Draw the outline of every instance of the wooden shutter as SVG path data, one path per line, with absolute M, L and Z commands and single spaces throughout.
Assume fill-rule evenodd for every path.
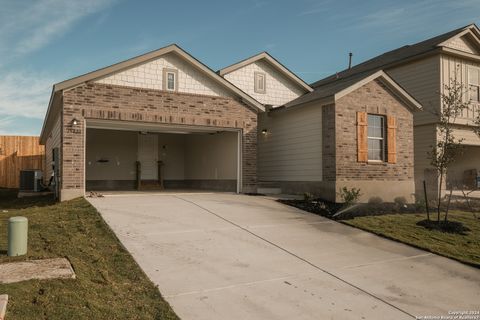
M 368 138 L 367 136 L 368 132 L 367 113 L 365 112 L 357 112 L 357 156 L 358 162 L 368 162 Z
M 396 122 L 396 118 L 392 116 L 387 116 L 387 162 L 390 163 L 396 163 L 396 129 L 397 127 Z

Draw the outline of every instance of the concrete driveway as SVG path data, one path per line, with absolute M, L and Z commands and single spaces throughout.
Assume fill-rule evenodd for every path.
M 189 194 L 125 194 L 87 199 L 97 208 L 125 246 L 182 319 L 411 319 L 415 316 L 436 315 L 447 315 L 449 311 L 480 310 L 480 270 L 419 250 L 280 204 L 268 198 L 219 193 Z

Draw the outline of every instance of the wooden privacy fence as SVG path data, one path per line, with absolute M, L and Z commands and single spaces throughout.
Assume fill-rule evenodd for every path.
M 44 171 L 45 167 L 45 147 L 39 144 L 39 137 L 35 136 L 0 136 L 0 188 L 19 188 L 19 178 L 20 170 L 29 169 L 39 169 Z

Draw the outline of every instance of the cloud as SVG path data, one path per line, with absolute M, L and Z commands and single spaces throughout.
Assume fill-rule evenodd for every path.
M 53 84 L 64 77 L 61 75 L 49 75 L 24 69 L 9 67 L 9 63 L 13 62 L 17 65 L 28 55 L 46 46 L 68 32 L 82 19 L 88 16 L 99 12 L 111 5 L 118 0 L 27 0 L 23 1 L 1 1 L 0 20 L 0 70 L 1 74 L 0 83 L 0 134 L 37 134 L 47 108 Z
M 421 1 L 392 3 L 374 10 L 363 16 L 353 16 L 350 26 L 353 28 L 387 28 L 391 32 L 399 32 L 396 34 L 405 34 L 420 30 L 424 30 L 428 27 L 433 30 L 440 30 L 437 27 L 442 20 L 442 27 L 451 28 L 466 25 L 479 17 L 480 5 L 480 1 L 476 0 L 460 0 L 456 1 L 444 0 L 419 0 Z M 455 17 L 461 17 L 461 19 L 452 19 Z M 457 14 L 452 15 L 453 11 Z
M 329 5 L 333 4 L 331 0 L 324 0 L 320 1 L 315 1 L 315 3 L 309 7 L 298 13 L 298 16 L 303 16 L 314 15 L 327 12 L 329 9 L 328 5 Z
M 20 1 L 2 2 L 2 10 L 0 13 L 0 54 L 4 58 L 16 59 L 23 55 L 30 53 L 43 47 L 56 38 L 61 36 L 71 29 L 72 26 L 81 19 L 87 16 L 100 11 L 113 3 L 115 0 L 38 0 L 34 1 Z
M 4 74 L 0 83 L 0 115 L 7 116 L 20 116 L 41 119 L 43 118 L 48 104 L 52 86 L 55 80 L 48 76 L 23 72 L 11 72 Z M 3 118 L 3 121 L 7 121 L 9 118 Z

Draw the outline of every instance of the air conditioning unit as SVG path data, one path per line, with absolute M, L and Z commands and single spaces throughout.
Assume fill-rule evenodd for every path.
M 39 192 L 42 190 L 41 181 L 42 183 L 43 175 L 41 170 L 21 170 L 20 173 L 20 191 Z

